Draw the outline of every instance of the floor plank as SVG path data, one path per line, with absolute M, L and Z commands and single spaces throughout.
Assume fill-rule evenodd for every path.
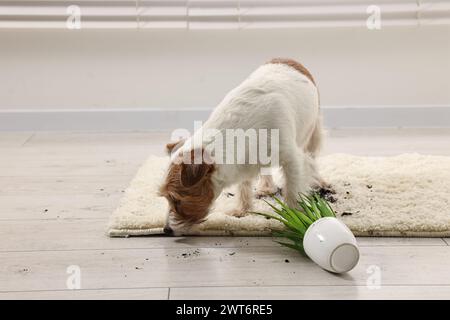
M 55 147 L 59 148 L 67 146 L 73 147 L 82 146 L 82 147 L 91 146 L 97 147 L 101 145 L 118 147 L 123 146 L 152 146 L 157 145 L 164 146 L 170 139 L 170 132 L 162 132 L 148 131 L 146 132 L 37 132 L 31 141 L 25 145 L 28 147 L 37 147 L 42 148 L 51 147 Z
M 369 272 L 374 269 L 383 285 L 450 285 L 450 274 L 447 269 L 450 262 L 450 246 L 417 247 L 401 246 L 398 247 L 361 247 L 361 260 L 355 269 L 345 275 L 335 275 L 321 269 L 308 259 L 286 248 L 274 247 L 244 248 L 168 249 L 137 249 L 98 251 L 57 251 L 0 253 L 0 291 L 62 290 L 66 289 L 67 268 L 73 265 L 80 266 L 82 289 L 90 289 L 160 287 L 243 286 L 255 286 L 346 285 L 365 285 L 374 274 Z
M 145 248 L 151 249 L 156 248 L 190 248 L 239 247 L 279 246 L 269 237 L 185 237 L 181 238 L 156 236 L 121 238 L 110 238 L 106 235 L 107 219 L 97 219 L 81 220 L 33 220 L 20 222 L 20 228 L 17 228 L 17 221 L 3 221 L 0 225 L 0 234 L 8 234 L 7 238 L 0 242 L 0 252 L 29 251 L 72 250 L 99 250 Z
M 358 237 L 357 240 L 359 246 L 439 246 L 446 245 L 445 241 L 441 238 L 412 238 L 390 237 Z
M 252 247 L 279 246 L 269 237 L 187 237 L 179 238 L 155 236 L 123 238 L 110 238 L 105 234 L 108 220 L 107 218 L 100 219 L 71 219 L 37 220 L 20 221 L 20 228 L 18 228 L 18 222 L 14 220 L 4 221 L 0 224 L 0 233 L 9 235 L 0 242 L 0 251 L 37 251 L 60 250 L 118 249 L 137 248 L 171 248 L 184 247 L 188 248 L 241 247 Z M 441 238 L 364 238 L 358 238 L 358 242 L 361 247 L 368 246 L 448 246 Z
M 133 175 L 141 163 L 151 154 L 163 155 L 165 142 L 168 134 L 146 133 L 61 133 L 37 133 L 23 147 L 11 148 L 0 159 L 0 176 L 46 176 L 95 175 Z
M 115 192 L 104 194 L 100 193 L 84 194 L 60 194 L 56 195 L 42 194 L 38 196 L 29 196 L 25 202 L 24 195 L 0 195 L 0 201 L 1 205 L 0 214 L 0 221 L 5 220 L 15 220 L 17 224 L 21 224 L 17 220 L 44 220 L 67 219 L 98 219 L 100 218 L 107 219 L 116 208 L 123 194 L 122 192 Z
M 124 175 L 129 177 L 134 175 L 142 162 L 146 159 L 145 155 L 137 157 L 133 160 L 123 159 L 125 160 L 118 160 L 108 156 L 96 159 L 92 156 L 86 155 L 84 159 L 77 159 L 66 157 L 49 156 L 43 159 L 39 159 L 35 161 L 31 161 L 28 165 L 23 165 L 27 160 L 11 159 L 10 157 L 0 161 L 0 177 L 49 177 L 72 176 L 91 176 Z
M 386 299 L 391 300 L 398 299 L 409 300 L 450 299 L 450 286 L 382 286 L 379 288 L 370 288 L 366 286 L 272 286 L 268 287 L 206 287 L 186 288 L 170 288 L 170 300 L 226 300 L 230 299 L 241 300 L 245 300 L 249 298 L 265 300 L 276 300 L 280 299 L 285 300 L 327 300 L 331 300 Z
M 19 148 L 23 146 L 33 135 L 33 133 L 31 132 L 0 132 L 0 148 L 9 148 Z
M 166 300 L 168 297 L 168 288 L 147 288 L 143 289 L 119 289 L 97 290 L 72 290 L 50 291 L 30 291 L 18 292 L 0 293 L 0 300 L 51 300 L 55 299 L 62 300 L 138 300 Z
M 64 195 L 90 195 L 95 194 L 107 196 L 116 193 L 122 193 L 129 184 L 131 177 L 127 176 L 110 176 L 112 175 L 86 177 L 74 175 L 75 176 L 50 176 L 36 177 L 32 176 L 14 177 L 0 177 L 0 195 L 22 196 L 24 203 L 30 197 L 38 197 L 44 195 L 51 195 L 55 196 Z

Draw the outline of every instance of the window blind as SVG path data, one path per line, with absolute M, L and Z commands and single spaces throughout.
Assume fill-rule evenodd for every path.
M 450 0 L 303 0 L 191 0 L 187 1 L 173 0 L 78 0 L 46 0 L 8 1 L 0 0 L 0 28 L 89 28 L 114 28 L 197 29 L 229 29 L 327 27 L 365 27 L 369 16 L 379 13 L 381 26 L 403 26 L 446 25 L 450 24 Z

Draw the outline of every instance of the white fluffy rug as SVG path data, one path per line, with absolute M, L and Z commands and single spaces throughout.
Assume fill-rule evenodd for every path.
M 332 184 L 337 193 L 333 196 L 338 200 L 332 204 L 338 216 L 357 236 L 414 236 L 433 237 L 450 236 L 450 157 L 408 154 L 392 157 L 362 157 L 343 154 L 335 154 L 319 158 L 320 170 L 325 179 Z M 142 166 L 126 191 L 118 209 L 112 215 L 108 229 L 109 236 L 123 236 L 161 234 L 167 210 L 166 200 L 156 195 L 168 162 L 168 158 L 151 156 Z M 192 235 L 270 235 L 271 229 L 282 227 L 279 223 L 253 214 L 240 218 L 230 217 L 223 213 L 232 208 L 236 200 L 231 189 L 224 192 L 217 200 L 214 208 L 207 221 L 192 230 Z M 269 212 L 267 205 L 261 200 L 255 199 L 255 211 Z

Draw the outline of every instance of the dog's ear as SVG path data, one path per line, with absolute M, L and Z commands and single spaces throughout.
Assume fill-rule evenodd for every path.
M 205 158 L 206 152 L 202 151 L 202 163 L 196 164 L 194 160 L 194 155 L 195 151 L 191 151 L 191 161 L 187 163 L 185 162 L 181 163 L 181 184 L 185 187 L 191 187 L 195 185 L 201 181 L 207 174 L 213 171 L 214 165 L 210 162 L 205 162 L 204 156 Z
M 201 164 L 182 164 L 181 171 L 181 182 L 184 187 L 191 187 L 195 185 L 201 181 L 207 174 L 210 170 L 210 165 L 203 163 Z
M 169 156 L 171 154 L 180 148 L 184 144 L 185 140 L 186 139 L 182 139 L 176 142 L 172 142 L 167 144 L 166 147 L 166 151 Z

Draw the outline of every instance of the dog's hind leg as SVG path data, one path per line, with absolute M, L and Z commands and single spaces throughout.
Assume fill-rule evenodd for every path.
M 298 194 L 308 194 L 312 186 L 311 157 L 299 148 L 299 149 L 284 153 L 280 155 L 280 163 L 284 173 L 285 181 L 285 185 L 283 189 L 283 196 L 289 207 L 297 207 Z
M 319 153 L 323 143 L 323 136 L 324 134 L 322 126 L 322 122 L 321 117 L 319 117 L 311 133 L 308 141 L 306 145 L 306 152 L 310 153 L 313 158 L 315 158 L 318 154 Z
M 335 193 L 330 184 L 325 181 L 321 176 L 318 171 L 317 167 L 316 158 L 318 155 L 323 143 L 323 138 L 324 132 L 322 126 L 322 121 L 321 117 L 319 117 L 312 132 L 308 141 L 306 145 L 306 152 L 310 154 L 311 158 L 309 162 L 313 178 L 313 189 L 320 190 L 324 190 L 328 193 Z

